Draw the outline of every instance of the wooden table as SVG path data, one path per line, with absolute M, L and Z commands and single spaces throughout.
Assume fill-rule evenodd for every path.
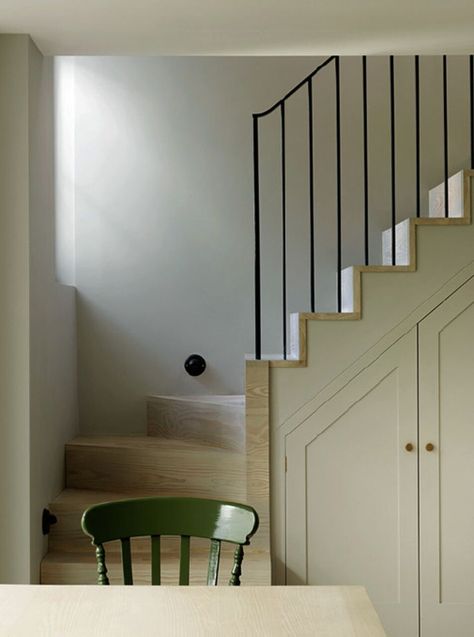
M 290 636 L 340 637 L 386 637 L 377 615 L 363 587 L 190 587 L 112 586 L 108 587 L 86 586 L 44 586 L 2 585 L 0 589 L 0 637 L 92 637 L 217 636 L 267 637 Z

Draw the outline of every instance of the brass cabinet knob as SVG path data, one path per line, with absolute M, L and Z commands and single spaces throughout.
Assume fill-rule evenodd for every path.
M 430 443 L 427 443 L 425 447 L 425 449 L 429 452 L 431 452 L 435 449 L 434 444 Z
M 414 447 L 415 446 L 411 443 L 407 443 L 405 446 L 405 450 L 409 452 L 413 451 Z

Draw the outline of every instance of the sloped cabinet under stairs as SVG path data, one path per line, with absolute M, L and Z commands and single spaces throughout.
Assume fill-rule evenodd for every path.
M 390 637 L 473 637 L 474 618 L 474 278 L 470 279 L 351 380 L 286 437 L 287 472 L 286 487 L 286 576 L 288 584 L 365 584 Z

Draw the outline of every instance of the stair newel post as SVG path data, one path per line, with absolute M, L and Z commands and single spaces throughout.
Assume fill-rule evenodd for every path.
M 107 574 L 107 568 L 105 562 L 105 550 L 102 544 L 98 544 L 96 548 L 97 569 L 98 577 L 98 585 L 109 585 L 110 583 Z

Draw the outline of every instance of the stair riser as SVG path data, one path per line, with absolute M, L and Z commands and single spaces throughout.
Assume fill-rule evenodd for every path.
M 200 452 L 193 450 L 166 450 L 160 453 L 158 449 L 145 449 L 102 447 L 75 445 L 66 445 L 66 479 L 68 488 L 91 489 L 129 493 L 139 491 L 143 494 L 198 497 L 242 501 L 246 499 L 245 476 L 245 456 L 228 452 L 219 452 L 211 453 L 205 449 Z
M 227 404 L 220 404 L 187 400 L 170 399 L 164 398 L 150 398 L 147 403 L 147 431 L 149 436 L 192 442 L 202 445 L 232 450 L 240 452 L 244 451 L 245 443 L 244 423 L 245 419 L 245 408 L 243 403 Z
M 96 564 L 92 561 L 76 561 L 72 562 L 50 561 L 45 560 L 42 564 L 41 571 L 41 584 L 68 584 L 79 585 L 88 584 L 93 585 L 97 584 Z M 244 585 L 270 585 L 270 561 L 268 556 L 249 553 L 244 557 L 242 583 Z M 162 556 L 161 569 L 161 584 L 166 585 L 174 585 L 178 584 L 179 558 L 175 556 Z M 190 585 L 205 585 L 207 577 L 207 555 L 191 556 Z M 151 569 L 149 560 L 145 558 L 138 558 L 133 563 L 133 570 L 134 584 L 149 585 L 151 581 L 150 573 Z M 232 552 L 226 552 L 221 557 L 219 584 L 227 586 L 232 567 Z M 111 584 L 123 584 L 121 564 L 115 560 L 107 564 L 109 577 Z
M 57 523 L 52 526 L 48 539 L 48 548 L 50 552 L 82 553 L 92 554 L 95 550 L 90 537 L 83 533 L 81 526 L 82 509 L 68 512 L 58 511 L 52 506 L 50 510 L 57 516 Z M 132 553 L 144 556 L 150 556 L 150 537 L 132 538 Z M 179 538 L 171 537 L 162 538 L 161 549 L 163 553 L 179 554 Z M 193 537 L 193 548 L 206 551 L 210 545 L 208 540 Z M 106 543 L 107 554 L 118 554 L 122 551 L 120 541 Z M 84 505 L 84 510 L 88 507 Z

